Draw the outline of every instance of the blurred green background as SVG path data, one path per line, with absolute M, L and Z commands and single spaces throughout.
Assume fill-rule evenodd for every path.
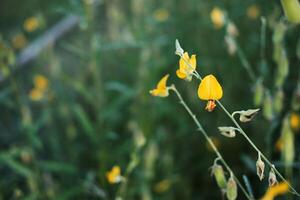
M 257 179 L 255 165 L 257 154 L 240 135 L 233 139 L 224 137 L 217 132 L 217 126 L 232 126 L 231 122 L 218 106 L 212 114 L 204 111 L 205 103 L 197 98 L 198 81 L 186 82 L 175 77 L 179 58 L 175 54 L 175 38 L 179 39 L 183 48 L 191 54 L 197 54 L 197 70 L 201 75 L 215 74 L 224 89 L 223 102 L 230 111 L 258 108 L 262 110 L 252 123 L 242 124 L 249 136 L 296 188 L 300 188 L 299 164 L 299 130 L 300 118 L 298 114 L 300 97 L 299 79 L 300 37 L 300 28 L 285 21 L 280 1 L 248 0 L 199 1 L 195 0 L 58 0 L 46 1 L 30 0 L 24 1 L 2 0 L 0 8 L 0 159 L 0 199 L 114 199 L 118 193 L 125 199 L 149 200 L 154 199 L 222 199 L 221 194 L 209 170 L 216 156 L 202 137 L 196 130 L 196 126 L 172 92 L 168 98 L 152 97 L 149 92 L 166 73 L 170 74 L 169 83 L 174 83 L 210 135 L 238 177 L 247 176 L 255 197 L 259 200 L 267 189 L 267 179 L 262 182 Z M 226 27 L 216 28 L 211 19 L 211 10 L 218 7 L 227 15 L 238 31 L 238 36 L 231 35 Z M 106 178 L 106 172 L 116 165 L 120 166 L 122 175 L 126 177 L 126 183 L 110 184 Z M 290 143 L 279 140 L 284 133 L 282 126 L 284 119 L 289 120 L 292 133 Z M 251 65 L 255 75 L 252 79 L 243 66 Z M 228 52 L 228 35 L 234 52 Z M 276 60 L 276 51 L 284 52 Z M 267 24 L 262 26 L 261 16 Z M 245 199 L 240 191 L 239 199 Z

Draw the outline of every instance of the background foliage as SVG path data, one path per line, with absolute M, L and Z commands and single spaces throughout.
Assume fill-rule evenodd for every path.
M 293 154 L 292 163 L 286 164 L 279 154 L 286 147 L 277 142 L 282 132 L 282 123 L 285 118 L 290 120 L 290 113 L 299 118 L 297 104 L 299 99 L 297 87 L 299 76 L 299 26 L 288 25 L 281 42 L 289 61 L 289 72 L 280 86 L 274 84 L 281 65 L 274 60 L 273 54 L 277 40 L 273 36 L 283 14 L 279 1 L 230 0 L 216 1 L 176 0 L 163 1 L 153 0 L 60 0 L 45 1 L 29 0 L 22 2 L 14 0 L 2 0 L 0 10 L 0 28 L 1 32 L 0 55 L 1 59 L 0 106 L 1 113 L 0 120 L 0 199 L 113 199 L 117 192 L 125 194 L 125 199 L 220 199 L 221 195 L 209 171 L 215 157 L 203 138 L 196 131 L 195 125 L 173 95 L 165 99 L 150 97 L 149 91 L 165 73 L 171 73 L 170 82 L 175 83 L 234 170 L 240 176 L 245 174 L 249 179 L 256 198 L 262 197 L 267 187 L 267 181 L 260 182 L 256 176 L 255 163 L 257 156 L 241 136 L 234 139 L 225 138 L 217 133 L 217 126 L 231 123 L 219 108 L 212 113 L 204 112 L 205 102 L 199 100 L 196 93 L 197 82 L 190 84 L 176 78 L 175 71 L 178 66 L 178 58 L 174 54 L 174 42 L 177 37 L 186 51 L 197 54 L 198 72 L 204 75 L 212 73 L 216 75 L 223 87 L 224 93 L 222 101 L 232 111 L 256 107 L 254 97 L 257 92 L 257 80 L 263 80 L 267 92 L 259 106 L 264 112 L 260 113 L 254 122 L 243 126 L 254 141 L 292 182 L 296 188 L 300 188 L 299 173 L 298 121 L 293 129 Z M 215 28 L 210 18 L 211 11 L 215 6 L 224 9 L 239 31 L 237 42 L 256 74 L 255 80 L 251 80 L 243 67 L 238 53 L 229 56 L 224 38 L 227 30 Z M 77 17 L 76 25 L 55 42 L 51 42 L 33 59 L 24 65 L 18 63 L 22 51 L 35 41 L 38 46 L 42 43 L 39 38 L 60 21 L 70 15 Z M 119 165 L 127 179 L 126 184 L 119 188 L 119 184 L 110 185 L 104 174 L 115 165 Z M 261 58 L 261 15 L 267 18 L 265 47 Z M 278 100 L 283 106 L 281 110 L 272 109 L 279 90 L 284 100 Z M 32 31 L 25 23 L 32 16 L 39 24 Z M 40 92 L 33 97 L 32 90 L 44 84 Z M 256 7 L 257 15 L 249 15 L 250 6 Z M 46 78 L 35 84 L 34 80 L 39 74 Z

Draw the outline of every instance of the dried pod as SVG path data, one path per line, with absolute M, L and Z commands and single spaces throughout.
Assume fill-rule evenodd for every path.
M 212 167 L 212 174 L 215 178 L 216 181 L 219 188 L 223 190 L 226 189 L 226 180 L 223 168 L 221 165 L 215 163 Z
M 184 52 L 184 51 L 181 46 L 178 40 L 176 38 L 175 45 L 176 48 L 175 53 L 176 55 L 183 56 Z
M 262 180 L 264 178 L 264 174 L 265 164 L 261 159 L 261 155 L 262 154 L 258 153 L 258 158 L 256 164 L 257 174 L 260 180 Z
M 244 110 L 242 111 L 237 112 L 241 115 L 240 116 L 239 120 L 242 122 L 248 122 L 252 120 L 258 112 L 261 109 L 249 109 L 245 111 Z
M 223 135 L 227 137 L 228 137 L 232 138 L 236 136 L 236 131 L 235 133 L 236 128 L 234 127 L 218 127 L 219 132 Z
M 276 175 L 273 168 L 272 167 L 269 173 L 269 179 L 268 177 L 269 187 L 276 185 L 278 182 L 276 176 Z M 274 167 L 274 166 L 275 165 L 271 166 Z
M 227 183 L 226 194 L 228 200 L 235 200 L 237 197 L 237 185 L 234 179 L 232 173 L 231 176 L 228 181 Z

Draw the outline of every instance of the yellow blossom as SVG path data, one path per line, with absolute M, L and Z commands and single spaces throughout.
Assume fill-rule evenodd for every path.
M 165 179 L 161 181 L 156 184 L 154 188 L 155 192 L 160 193 L 162 193 L 166 191 L 170 188 L 171 184 L 170 180 L 166 179 Z
M 285 182 L 281 182 L 274 186 L 268 188 L 268 189 L 265 194 L 260 200 L 274 200 L 274 199 L 276 196 L 284 194 L 288 192 L 289 191 L 289 187 L 287 183 Z
M 48 87 L 48 80 L 45 76 L 41 75 L 36 75 L 34 78 L 34 83 L 35 87 L 39 90 L 46 90 Z
M 300 116 L 298 114 L 294 113 L 292 113 L 290 117 L 290 125 L 292 129 L 296 131 L 299 130 L 300 126 Z
M 38 101 L 42 99 L 44 95 L 43 91 L 40 90 L 36 88 L 34 88 L 30 91 L 29 96 L 32 101 Z
M 283 146 L 283 142 L 281 137 L 279 138 L 278 139 L 275 144 L 275 149 L 278 153 L 279 152 L 282 150 Z
M 26 31 L 28 32 L 32 32 L 36 30 L 39 26 L 39 20 L 35 17 L 30 17 L 28 18 L 24 21 L 24 22 L 23 26 Z
M 221 99 L 223 95 L 223 91 L 221 86 L 215 77 L 211 74 L 206 76 L 205 76 L 203 80 L 201 82 L 198 88 L 198 97 L 202 100 L 206 100 L 208 101 L 207 105 L 205 109 L 210 112 L 216 107 L 215 100 L 217 100 Z
M 21 49 L 25 47 L 27 43 L 27 40 L 25 36 L 23 35 L 25 34 L 20 33 L 16 35 L 12 38 L 12 44 L 15 49 Z
M 112 170 L 106 173 L 106 177 L 108 181 L 110 184 L 114 184 L 120 182 L 122 179 L 121 174 L 121 170 L 119 166 L 113 166 L 113 168 L 111 169 Z
M 247 16 L 252 19 L 256 19 L 258 18 L 260 14 L 260 10 L 258 6 L 254 4 L 254 5 L 249 6 L 247 9 Z
M 220 8 L 216 7 L 214 8 L 213 9 L 210 14 L 211 19 L 216 29 L 219 29 L 223 27 L 225 22 L 225 17 L 223 12 Z
M 167 90 L 169 90 L 166 84 L 167 84 L 167 80 L 169 76 L 169 74 L 168 74 L 164 76 L 158 83 L 156 88 L 152 90 L 149 91 L 151 95 L 161 97 L 167 97 L 169 95 L 169 91 Z
M 160 22 L 164 22 L 165 21 L 169 18 L 169 14 L 168 10 L 164 9 L 156 9 L 153 14 L 154 19 Z
M 188 81 L 191 81 L 194 70 L 195 72 L 196 66 L 196 55 L 192 55 L 191 58 L 189 56 L 187 52 L 185 52 L 182 57 L 179 61 L 179 68 L 176 72 L 177 76 L 182 79 L 184 79 Z

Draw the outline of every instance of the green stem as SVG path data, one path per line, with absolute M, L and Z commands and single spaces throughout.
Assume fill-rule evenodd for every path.
M 179 100 L 180 104 L 182 104 L 197 126 L 198 129 L 202 134 L 208 142 L 211 147 L 216 154 L 218 158 L 223 164 L 227 170 L 231 174 L 233 174 L 233 176 L 238 185 L 247 198 L 247 199 L 252 200 L 252 199 L 245 189 L 234 174 L 230 167 L 229 166 L 223 158 L 219 151 L 210 138 L 207 133 L 202 126 L 196 117 L 196 116 L 187 105 L 183 99 L 181 95 L 176 88 L 175 85 L 172 85 L 168 88 L 174 91 L 177 96 Z

